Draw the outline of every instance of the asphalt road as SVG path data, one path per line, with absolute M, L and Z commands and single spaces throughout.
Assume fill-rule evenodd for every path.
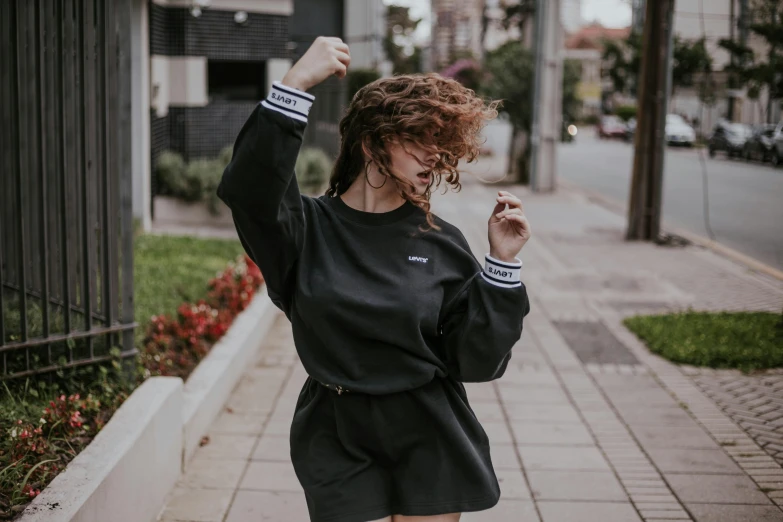
M 713 159 L 706 157 L 710 224 L 717 241 L 778 269 L 783 269 L 783 169 L 774 169 L 770 166 L 729 159 L 720 154 Z M 627 205 L 633 158 L 633 145 L 624 142 L 598 140 L 591 130 L 579 134 L 575 142 L 560 145 L 558 153 L 558 173 L 561 178 L 579 186 L 595 191 L 622 204 Z M 664 177 L 663 218 L 666 223 L 708 238 L 703 211 L 703 174 L 698 152 L 694 149 L 681 149 L 668 147 Z

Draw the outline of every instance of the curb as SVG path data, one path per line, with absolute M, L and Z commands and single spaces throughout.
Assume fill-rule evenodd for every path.
M 777 269 L 727 246 L 698 234 L 669 225 L 663 222 L 661 228 L 670 233 L 684 238 L 695 244 L 708 249 L 745 266 L 749 269 L 769 276 L 783 282 L 783 271 Z M 613 212 L 624 215 L 628 212 L 626 206 L 593 190 L 580 187 L 566 181 L 558 180 L 558 186 L 570 191 L 582 194 L 589 200 Z
M 18 522 L 152 522 L 156 521 L 170 493 L 210 425 L 220 412 L 246 369 L 252 362 L 262 340 L 271 327 L 277 314 L 277 309 L 268 297 L 265 287 L 261 287 L 248 307 L 236 317 L 230 328 L 192 372 L 186 382 L 174 377 L 152 377 L 143 382 L 128 398 L 86 448 L 27 506 Z
M 154 521 L 163 505 L 167 494 L 179 478 L 183 438 L 171 435 L 181 433 L 181 415 L 183 400 L 181 379 L 173 377 L 153 377 L 148 379 L 132 393 L 93 440 L 27 507 L 19 522 L 41 522 L 96 521 L 129 522 Z

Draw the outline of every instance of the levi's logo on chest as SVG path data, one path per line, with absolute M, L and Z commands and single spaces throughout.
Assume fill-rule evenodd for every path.
M 414 262 L 422 263 L 426 264 L 428 262 L 428 258 L 424 257 L 412 256 L 408 256 L 408 260 Z

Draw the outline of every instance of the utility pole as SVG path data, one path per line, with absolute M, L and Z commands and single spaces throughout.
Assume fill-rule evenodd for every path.
M 538 0 L 536 6 L 536 38 L 535 69 L 533 103 L 533 119 L 531 133 L 531 189 L 536 192 L 550 192 L 556 189 L 556 148 L 561 135 L 562 117 L 562 68 L 560 10 L 561 0 Z
M 736 66 L 736 62 L 734 52 L 730 56 L 730 62 L 732 71 L 729 75 L 728 82 L 728 102 L 727 115 L 730 122 L 735 120 L 734 112 L 735 110 L 735 96 L 736 84 L 734 71 Z M 729 38 L 732 43 L 735 43 L 735 29 L 736 25 L 735 20 L 735 4 L 736 0 L 730 0 L 729 33 Z
M 675 0 L 646 1 L 642 49 L 644 50 L 638 97 L 638 116 L 633 173 L 629 202 L 628 226 L 626 236 L 628 240 L 656 240 L 660 233 L 661 210 L 665 139 L 665 123 L 669 96 L 673 31 L 673 19 Z

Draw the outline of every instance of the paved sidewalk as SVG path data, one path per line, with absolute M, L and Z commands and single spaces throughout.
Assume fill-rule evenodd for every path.
M 775 459 L 783 444 L 776 429 L 761 429 L 783 417 L 781 375 L 754 377 L 763 388 L 756 389 L 737 374 L 679 368 L 649 353 L 620 323 L 629 314 L 689 308 L 712 310 L 779 310 L 783 303 L 783 283 L 757 275 L 704 249 L 663 247 L 623 241 L 624 220 L 572 191 L 543 196 L 512 190 L 523 198 L 535 235 L 524 251 L 524 279 L 531 295 L 532 309 L 506 375 L 497 382 L 467 386 L 471 401 L 490 438 L 503 498 L 494 510 L 462 516 L 466 522 L 620 522 L 664 520 L 693 520 L 709 522 L 783 521 L 783 469 Z M 161 516 L 165 522 L 308 521 L 304 498 L 289 461 L 287 432 L 297 395 L 306 376 L 296 357 L 287 321 L 282 315 L 260 350 L 257 364 L 248 370 L 227 407 L 212 427 L 209 442 L 199 449 Z M 493 205 L 493 187 L 467 182 L 461 193 L 435 197 L 435 212 L 461 228 L 479 257 L 487 250 L 486 221 Z M 740 383 L 721 394 L 713 391 L 709 382 L 723 383 L 728 378 Z M 733 410 L 726 404 L 733 397 Z

